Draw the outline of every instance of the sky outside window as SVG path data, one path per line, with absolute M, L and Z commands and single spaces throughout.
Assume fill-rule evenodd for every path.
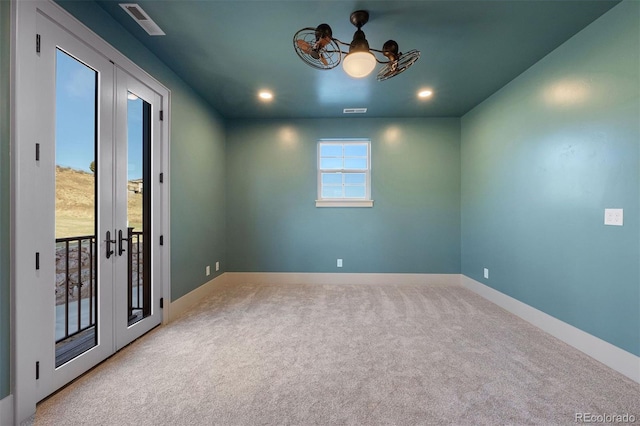
M 94 127 L 96 108 L 96 72 L 92 69 L 58 49 L 57 53 L 56 94 L 56 165 L 63 167 L 68 167 L 90 173 L 90 163 L 95 160 L 95 131 Z M 139 141 L 142 137 L 142 99 L 128 100 L 127 118 L 128 126 L 128 141 Z M 128 180 L 142 178 L 142 153 L 141 149 L 128 149 Z

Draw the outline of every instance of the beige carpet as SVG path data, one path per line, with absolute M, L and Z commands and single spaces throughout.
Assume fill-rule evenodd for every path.
M 86 375 L 38 405 L 35 425 L 400 425 L 437 424 L 475 425 L 522 424 L 575 424 L 576 413 L 615 415 L 632 414 L 640 424 L 640 385 L 632 381 L 463 288 L 439 286 L 389 285 L 260 285 L 220 286 L 215 295 L 204 301 L 184 317 L 141 338 Z

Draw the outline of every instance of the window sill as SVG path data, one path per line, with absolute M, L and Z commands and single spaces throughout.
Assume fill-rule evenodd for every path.
M 365 208 L 369 208 L 373 207 L 374 200 L 316 200 L 316 207 L 350 207 Z

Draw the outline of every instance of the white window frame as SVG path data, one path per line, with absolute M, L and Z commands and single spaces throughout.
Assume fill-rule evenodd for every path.
M 370 139 L 356 139 L 350 138 L 348 139 L 320 139 L 317 144 L 317 192 L 316 207 L 373 207 L 373 201 L 371 198 L 371 143 Z M 321 169 L 321 147 L 325 145 L 333 145 L 363 144 L 367 146 L 367 164 L 366 169 Z M 345 173 L 365 173 L 365 198 L 326 198 L 322 197 L 322 174 L 327 172 L 336 173 L 336 172 Z

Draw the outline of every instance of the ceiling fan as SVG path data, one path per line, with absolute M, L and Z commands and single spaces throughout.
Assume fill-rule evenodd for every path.
M 393 40 L 388 40 L 380 50 L 370 48 L 364 33 L 361 28 L 368 22 L 369 12 L 362 10 L 357 10 L 350 15 L 350 21 L 357 28 L 351 43 L 343 42 L 333 36 L 331 27 L 325 23 L 319 25 L 315 28 L 307 27 L 296 32 L 293 38 L 294 49 L 297 54 L 305 63 L 314 68 L 322 70 L 335 69 L 342 61 L 345 72 L 354 78 L 361 78 L 370 74 L 378 63 L 383 65 L 377 75 L 377 81 L 383 81 L 393 77 L 403 72 L 416 62 L 420 56 L 420 50 L 411 50 L 405 53 L 400 52 L 398 44 Z M 376 57 L 373 52 L 384 55 L 387 60 L 381 60 Z M 341 46 L 350 46 L 347 52 L 341 50 Z

